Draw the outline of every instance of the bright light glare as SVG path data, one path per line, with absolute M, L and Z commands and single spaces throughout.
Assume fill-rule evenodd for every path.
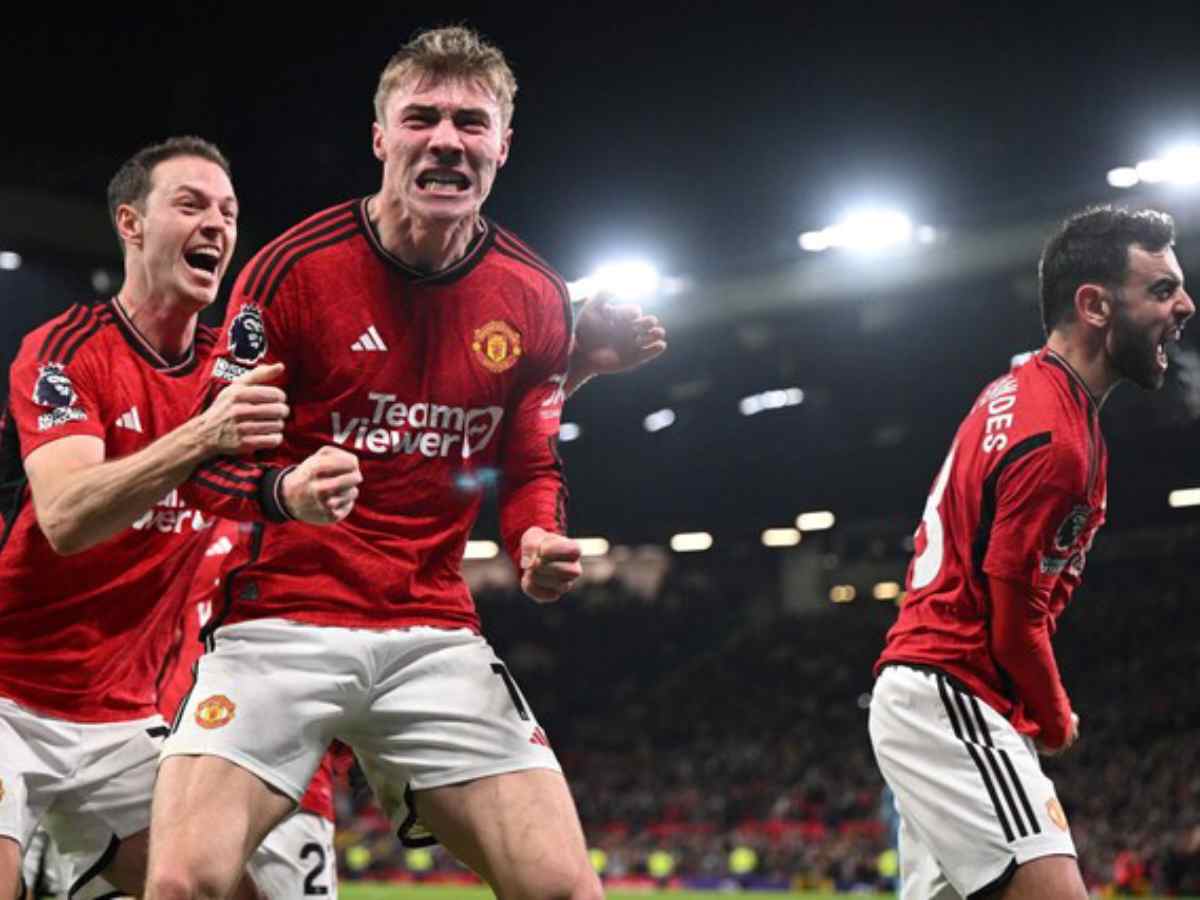
M 644 420 L 644 428 L 651 433 L 659 431 L 671 426 L 675 422 L 676 418 L 675 413 L 670 409 L 662 409 L 646 416 Z
M 582 557 L 600 557 L 606 555 L 610 548 L 609 542 L 603 538 L 576 538 L 575 541 L 579 545 Z
M 802 249 L 812 252 L 818 252 L 835 247 L 858 251 L 871 252 L 911 242 L 914 237 L 915 228 L 910 218 L 900 211 L 887 209 L 866 209 L 850 213 L 840 221 L 819 231 L 802 233 L 798 242 Z M 926 232 L 924 226 L 921 231 L 922 242 L 929 243 L 936 234 L 931 230 Z
M 887 601 L 894 600 L 900 596 L 901 590 L 900 584 L 894 581 L 878 582 L 873 586 L 873 595 L 876 600 Z
M 778 409 L 801 404 L 804 399 L 804 393 L 802 389 L 795 387 L 785 389 L 773 390 L 743 398 L 738 405 L 742 414 L 746 416 L 754 415 L 762 411 Z
M 661 277 L 656 267 L 645 260 L 632 259 L 611 262 L 600 266 L 587 278 L 583 280 L 590 289 L 588 296 L 601 292 L 608 292 L 623 300 L 641 300 L 656 294 L 660 285 Z
M 1173 508 L 1182 508 L 1196 506 L 1200 506 L 1200 488 L 1191 488 L 1187 489 L 1180 489 L 1171 491 L 1168 498 L 1169 506 Z
M 499 552 L 499 547 L 494 541 L 468 541 L 464 555 L 464 559 L 469 560 L 479 560 L 495 558 Z
M 708 550 L 713 544 L 713 537 L 708 532 L 697 532 L 695 533 L 682 533 L 672 536 L 670 540 L 670 548 L 676 552 L 696 552 Z
M 1111 169 L 1107 174 L 1107 180 L 1109 185 L 1116 188 L 1130 188 L 1135 186 L 1139 183 L 1141 179 L 1136 168 L 1126 166 Z
M 580 437 L 582 429 L 578 424 L 569 422 L 564 422 L 560 424 L 559 435 L 560 442 L 570 442 L 575 440 Z
M 0 270 L 9 271 L 14 271 L 20 268 L 22 261 L 20 254 L 12 251 L 0 251 Z
M 800 514 L 796 520 L 796 526 L 802 531 L 818 531 L 831 529 L 834 525 L 836 520 L 834 513 L 827 511 L 814 511 Z
M 848 603 L 853 601 L 856 596 L 856 589 L 851 585 L 834 585 L 830 591 L 830 598 L 833 603 Z
M 787 547 L 799 545 L 803 536 L 799 530 L 792 528 L 774 528 L 764 530 L 761 537 L 763 545 L 767 547 Z

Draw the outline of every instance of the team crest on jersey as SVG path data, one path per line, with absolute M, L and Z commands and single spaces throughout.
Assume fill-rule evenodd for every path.
M 499 373 L 507 370 L 516 364 L 522 353 L 521 336 L 512 326 L 502 320 L 494 320 L 475 330 L 472 348 L 483 365 L 492 372 Z
M 1090 518 L 1091 508 L 1084 505 L 1076 505 L 1070 512 L 1057 531 L 1054 540 L 1055 550 L 1062 553 L 1067 553 L 1073 549 L 1086 528 Z
M 251 365 L 259 361 L 267 352 L 267 341 L 260 308 L 256 305 L 248 303 L 242 306 L 230 325 L 228 343 L 229 351 L 234 360 L 244 365 Z
M 211 730 L 225 726 L 235 718 L 236 704 L 224 695 L 218 694 L 210 697 L 203 701 L 196 707 L 195 720 L 200 727 Z
M 1068 822 L 1064 811 L 1057 797 L 1052 796 L 1046 803 L 1047 814 L 1053 823 L 1061 830 L 1065 832 L 1068 831 Z
M 77 394 L 61 363 L 46 363 L 40 367 L 32 396 L 33 401 L 41 406 L 49 408 L 50 412 L 40 415 L 38 419 L 39 430 L 44 431 L 67 422 L 87 420 L 86 412 L 74 405 L 77 399 Z

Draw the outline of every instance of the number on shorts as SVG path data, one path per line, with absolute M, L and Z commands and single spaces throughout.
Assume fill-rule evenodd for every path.
M 300 858 L 302 862 L 312 855 L 316 855 L 317 861 L 307 875 L 304 882 L 304 896 L 322 896 L 330 894 L 328 885 L 317 884 L 317 880 L 326 873 L 326 851 L 319 843 L 311 842 L 304 845 L 300 853 Z
M 956 442 L 951 448 L 940 471 L 926 504 L 922 519 L 925 537 L 925 546 L 921 553 L 915 558 L 912 572 L 911 589 L 919 589 L 928 585 L 935 579 L 942 565 L 944 554 L 944 528 L 939 509 L 950 475 L 957 447 Z
M 528 721 L 530 718 L 520 694 L 512 677 L 503 663 L 495 663 L 491 665 L 491 670 L 502 679 L 519 716 L 523 720 Z

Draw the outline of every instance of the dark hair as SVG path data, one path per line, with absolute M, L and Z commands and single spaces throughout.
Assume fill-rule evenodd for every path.
M 1135 244 L 1155 253 L 1174 243 L 1175 233 L 1174 219 L 1166 213 L 1149 209 L 1132 211 L 1107 204 L 1087 208 L 1067 218 L 1046 242 L 1039 263 L 1039 278 L 1043 325 L 1047 335 L 1060 324 L 1073 321 L 1075 293 L 1082 284 L 1097 284 L 1114 290 L 1122 284 L 1128 272 L 1129 248 Z
M 232 179 L 232 174 L 228 160 L 215 144 L 195 136 L 177 136 L 139 150 L 120 167 L 108 184 L 107 196 L 110 218 L 115 230 L 117 209 L 122 205 L 131 205 L 141 210 L 151 189 L 151 178 L 153 170 L 158 164 L 173 158 L 184 156 L 198 157 L 216 164 Z M 118 241 L 124 253 L 124 245 L 118 233 Z

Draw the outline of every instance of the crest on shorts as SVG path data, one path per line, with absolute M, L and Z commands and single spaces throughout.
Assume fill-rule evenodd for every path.
M 502 320 L 494 320 L 475 330 L 472 348 L 483 365 L 492 372 L 499 373 L 507 370 L 516 364 L 522 353 L 521 336 L 512 326 Z
M 206 699 L 197 706 L 195 714 L 195 721 L 201 727 L 209 730 L 225 726 L 235 718 L 236 704 L 226 696 L 222 694 L 217 694 Z
M 1087 526 L 1091 512 L 1091 507 L 1084 505 L 1075 505 L 1057 530 L 1054 541 L 1055 550 L 1064 553 L 1069 552 L 1075 545 Z
M 244 365 L 251 365 L 258 362 L 267 352 L 267 341 L 260 308 L 255 304 L 246 303 L 239 311 L 231 323 L 229 331 L 228 344 L 229 351 L 234 360 Z
M 1048 815 L 1052 822 L 1064 832 L 1068 831 L 1068 822 L 1064 811 L 1059 801 L 1056 796 L 1053 796 L 1047 800 L 1046 807 Z

